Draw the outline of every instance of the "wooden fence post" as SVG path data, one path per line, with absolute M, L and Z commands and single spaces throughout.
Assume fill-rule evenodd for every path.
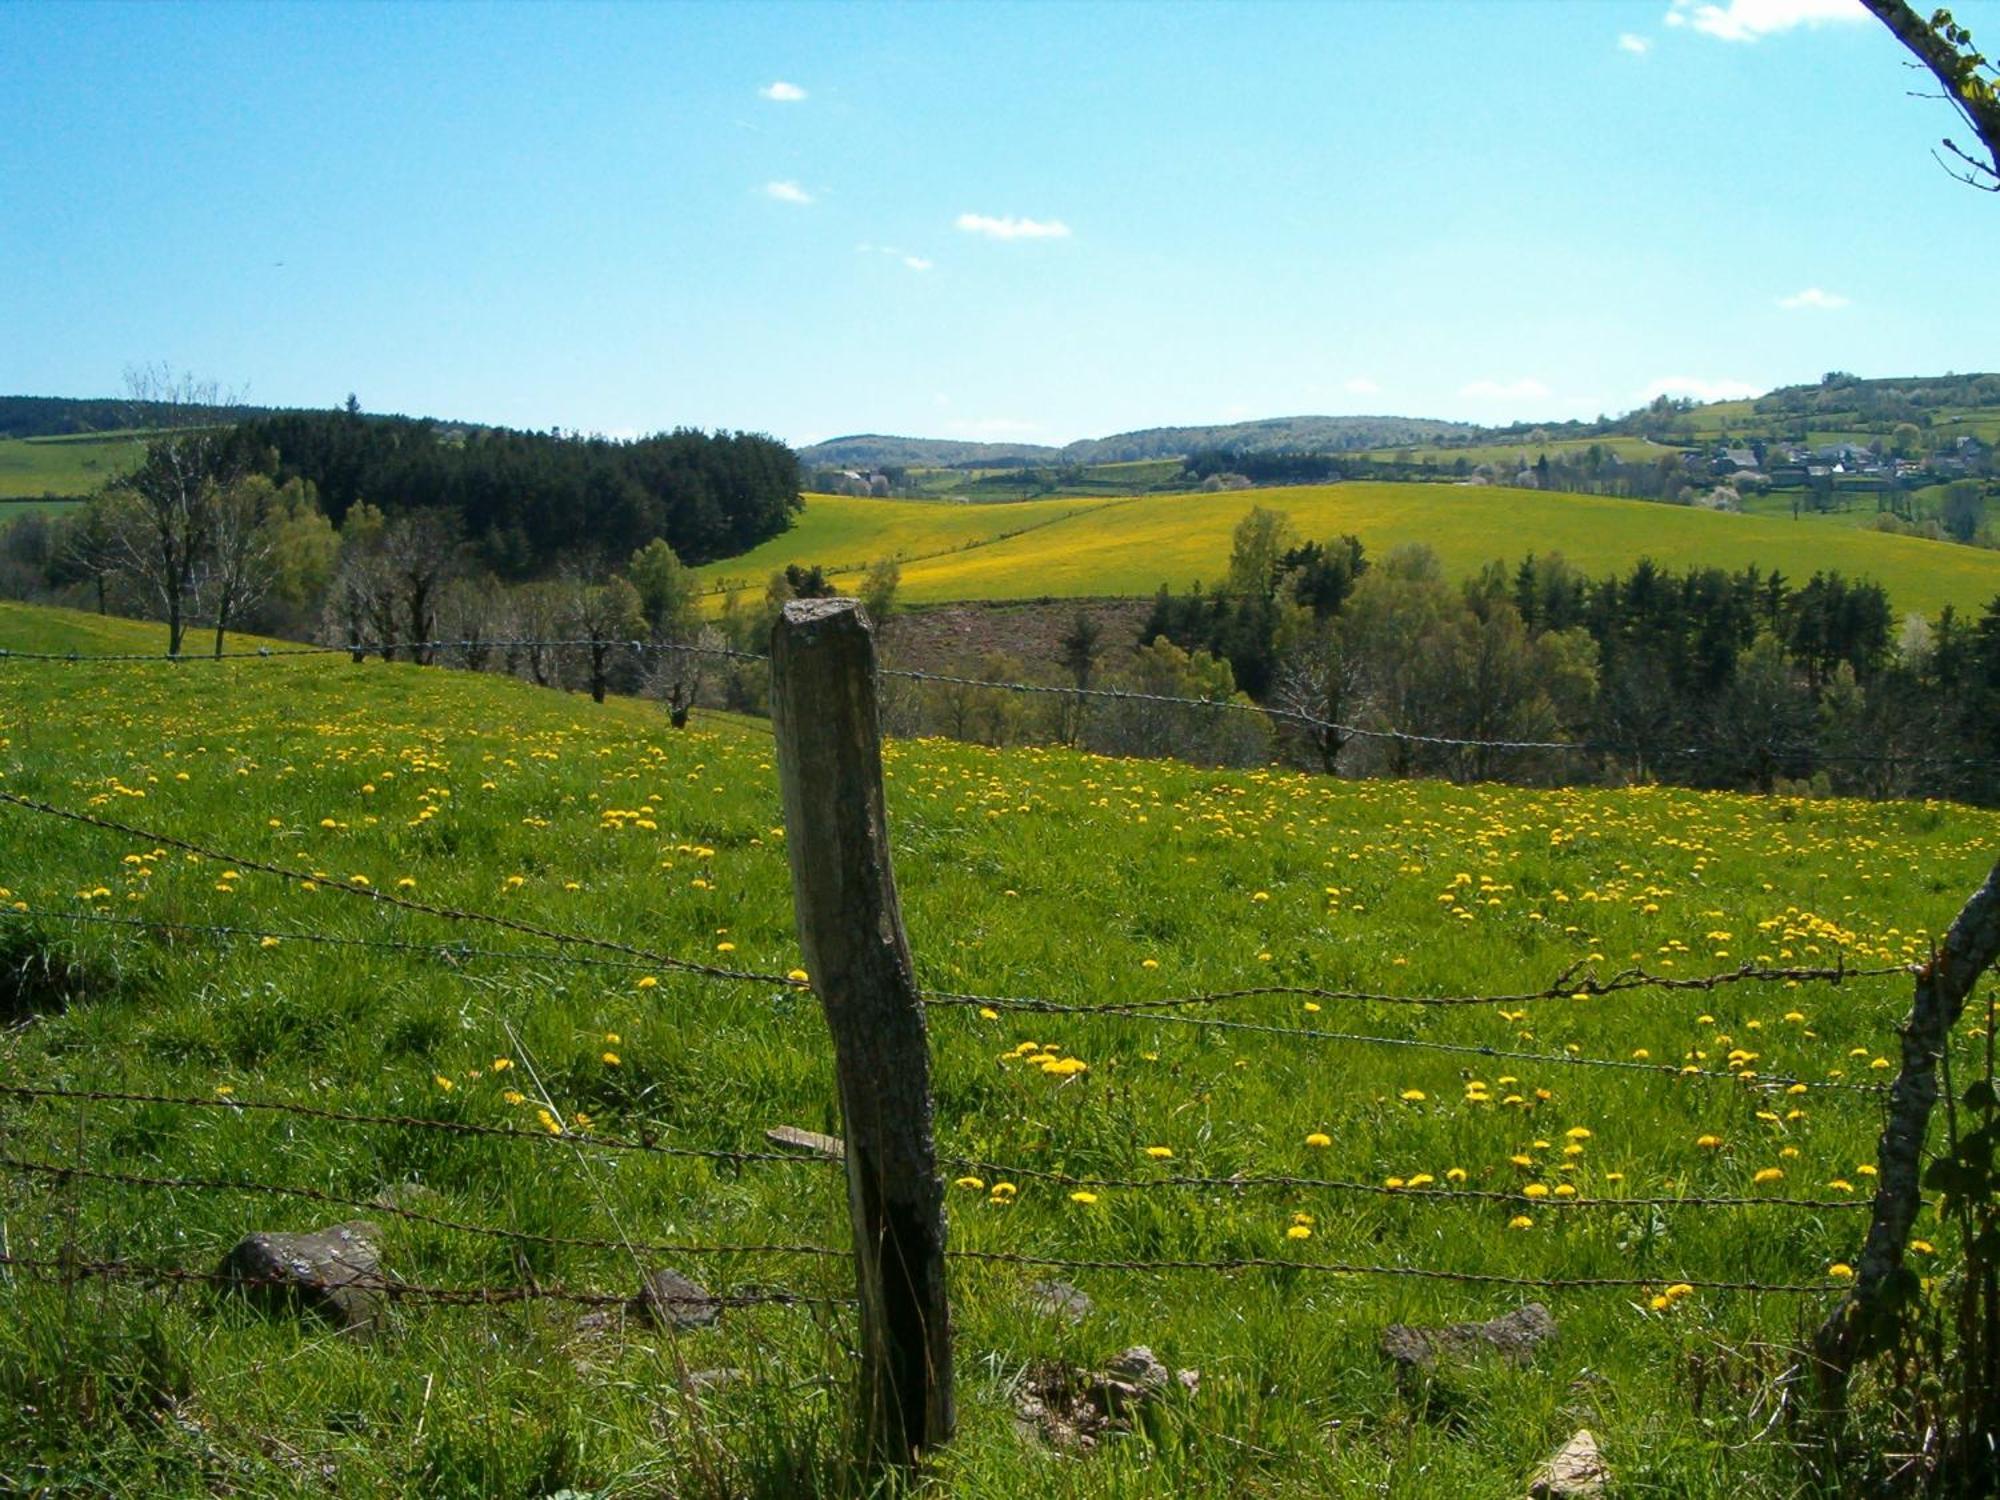
M 2000 954 L 2000 867 L 1998 863 L 1959 913 L 1930 962 L 1917 972 L 1912 1010 L 1901 1028 L 1901 1068 L 1890 1092 L 1884 1127 L 1879 1141 L 1877 1187 L 1869 1230 L 1857 1262 L 1855 1282 L 1817 1332 L 1814 1340 L 1823 1408 L 1836 1411 L 1844 1405 L 1847 1382 L 1857 1360 L 1879 1347 L 1891 1329 L 1913 1278 L 1903 1261 L 1922 1200 L 1923 1149 L 1939 1091 L 1938 1066 L 1975 984 Z
M 871 1459 L 902 1465 L 954 1433 L 954 1402 L 944 1254 L 943 1186 L 935 1161 L 925 1021 L 894 882 L 884 802 L 873 630 L 851 598 L 789 602 L 772 630 L 772 713 L 800 946 L 833 1038 L 860 1295 L 862 1440 Z

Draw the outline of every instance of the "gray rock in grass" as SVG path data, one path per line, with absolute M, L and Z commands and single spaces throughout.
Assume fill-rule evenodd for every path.
M 685 1329 L 714 1325 L 720 1318 L 723 1303 L 700 1284 L 673 1270 L 664 1268 L 648 1273 L 631 1305 L 632 1313 L 662 1328 Z
M 1545 1305 L 1532 1303 L 1483 1323 L 1461 1323 L 1432 1329 L 1394 1323 L 1383 1332 L 1380 1346 L 1383 1356 L 1402 1371 L 1431 1367 L 1441 1359 L 1462 1363 L 1484 1353 L 1495 1352 L 1517 1364 L 1527 1364 L 1540 1346 L 1556 1337 L 1557 1324 Z
M 388 1285 L 380 1264 L 381 1229 L 369 1221 L 354 1220 L 305 1233 L 261 1231 L 248 1234 L 224 1258 L 220 1274 L 249 1301 L 270 1310 L 304 1310 L 323 1317 L 361 1338 L 379 1331 L 386 1321 Z

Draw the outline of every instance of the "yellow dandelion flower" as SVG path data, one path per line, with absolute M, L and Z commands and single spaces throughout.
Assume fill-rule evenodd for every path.
M 1312 1237 L 1313 1229 L 1305 1225 L 1295 1224 L 1288 1227 L 1286 1231 L 1287 1238 L 1294 1241 L 1303 1241 Z
M 1525 1230 L 1533 1227 L 1534 1221 L 1530 1216 L 1523 1214 L 1513 1216 L 1509 1221 L 1508 1228 L 1514 1230 Z
M 1154 1145 L 1145 1148 L 1145 1154 L 1150 1158 L 1161 1160 L 1172 1159 L 1175 1153 L 1172 1148 L 1162 1145 Z
M 1098 1200 L 1097 1194 L 1088 1190 L 1078 1190 L 1069 1195 L 1070 1201 L 1081 1205 L 1095 1204 Z
M 658 984 L 657 976 L 650 975 L 644 975 L 636 983 L 636 988 L 643 990 L 656 988 Z
M 1314 1131 L 1305 1136 L 1305 1145 L 1311 1148 L 1320 1149 L 1330 1147 L 1332 1143 L 1331 1137 L 1327 1133 Z
M 983 1191 L 986 1185 L 983 1180 L 975 1176 L 962 1176 L 955 1179 L 954 1186 L 961 1189 L 977 1191 Z

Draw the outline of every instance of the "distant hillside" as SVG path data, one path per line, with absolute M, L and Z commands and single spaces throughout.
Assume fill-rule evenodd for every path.
M 1183 457 L 1199 451 L 1222 449 L 1239 452 L 1330 452 L 1446 442 L 1474 436 L 1481 430 L 1467 423 L 1393 416 L 1294 416 L 1218 425 L 1153 428 L 1074 442 L 1062 448 L 1030 444 L 1001 444 L 863 434 L 837 438 L 798 450 L 801 463 L 809 468 L 1011 467 L 1026 464 L 1099 464 Z
M 1181 456 L 1217 448 L 1242 453 L 1293 452 L 1331 452 L 1432 443 L 1470 437 L 1480 430 L 1471 424 L 1430 419 L 1372 416 L 1294 416 L 1220 425 L 1154 428 L 1072 443 L 1061 451 L 1064 461 L 1079 463 L 1121 462 Z
M 868 434 L 837 437 L 797 450 L 801 464 L 808 468 L 862 469 L 977 466 L 996 467 L 1056 461 L 1062 450 L 1045 445 L 987 443 Z
M 236 422 L 271 412 L 272 408 L 238 405 L 207 408 L 171 408 L 163 404 L 114 398 L 75 399 L 32 396 L 0 396 L 0 438 L 53 437 L 105 433 L 152 426 L 171 418 L 185 422 L 191 415 L 208 417 L 217 422 Z

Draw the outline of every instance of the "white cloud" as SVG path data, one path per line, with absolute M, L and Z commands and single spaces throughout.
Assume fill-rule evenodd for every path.
M 1505 383 L 1484 379 L 1471 382 L 1460 388 L 1460 396 L 1482 400 L 1518 400 L 1547 398 L 1550 394 L 1549 388 L 1540 381 L 1531 377 L 1526 377 Z
M 1643 55 L 1651 49 L 1652 43 L 1648 37 L 1626 31 L 1620 34 L 1617 41 L 1618 50 L 1637 55 Z
M 954 222 L 958 230 L 1004 240 L 1051 238 L 1070 237 L 1071 229 L 1060 220 L 1038 220 L 1010 215 L 997 217 L 967 212 L 960 214 Z
M 1858 0 L 1720 0 L 1672 0 L 1672 8 L 1663 19 L 1670 26 L 1686 25 L 1703 34 L 1730 42 L 1754 41 L 1763 36 L 1790 30 L 1802 25 L 1815 28 L 1823 24 L 1862 21 L 1868 16 Z
M 796 181 L 786 180 L 778 180 L 765 183 L 763 190 L 764 194 L 773 200 L 796 205 L 805 205 L 814 202 L 814 196 L 801 187 Z
M 1380 387 L 1376 382 L 1365 377 L 1352 377 L 1343 382 L 1343 390 L 1349 394 L 1362 395 L 1371 395 L 1379 393 Z
M 1779 299 L 1778 304 L 1781 308 L 1792 310 L 1806 309 L 1835 310 L 1849 306 L 1851 300 L 1843 295 L 1828 292 L 1816 286 L 1810 286 L 1799 292 Z
M 930 259 L 891 245 L 878 245 L 868 242 L 863 242 L 856 245 L 857 253 L 868 254 L 875 253 L 898 260 L 910 270 L 921 272 L 933 269 L 935 263 Z
M 808 97 L 805 89 L 789 82 L 780 80 L 775 81 L 759 90 L 760 96 L 768 101 L 786 103 L 803 101 Z
M 1691 398 L 1699 402 L 1709 402 L 1745 399 L 1763 394 L 1765 388 L 1742 381 L 1725 379 L 1711 380 L 1679 375 L 1659 378 L 1646 387 L 1641 399 L 1647 403 L 1662 395 Z

